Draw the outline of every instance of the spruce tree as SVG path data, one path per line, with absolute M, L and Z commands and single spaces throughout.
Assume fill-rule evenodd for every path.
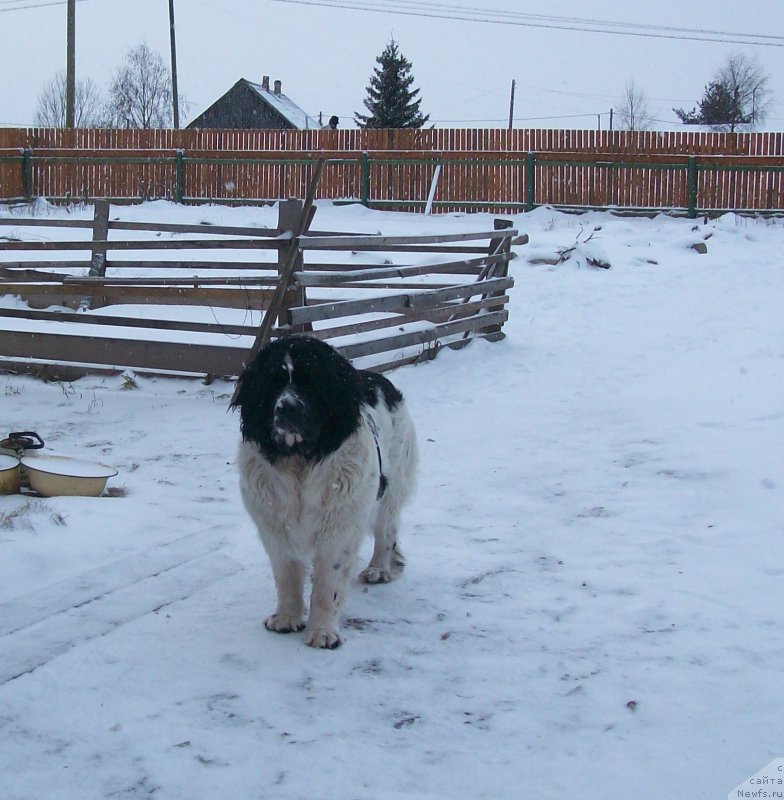
M 429 115 L 423 116 L 420 111 L 419 89 L 411 89 L 414 79 L 410 73 L 412 65 L 400 52 L 397 44 L 392 38 L 382 53 L 376 60 L 378 65 L 371 76 L 364 105 L 370 113 L 366 115 L 355 113 L 355 121 L 360 128 L 420 128 L 428 121 Z
M 714 78 L 706 87 L 698 108 L 687 111 L 681 108 L 672 109 L 683 123 L 709 125 L 715 128 L 734 132 L 739 125 L 746 124 L 756 125 L 764 121 L 771 104 L 771 92 L 769 88 L 769 77 L 756 60 L 748 57 L 741 53 L 733 53 L 727 59 Z

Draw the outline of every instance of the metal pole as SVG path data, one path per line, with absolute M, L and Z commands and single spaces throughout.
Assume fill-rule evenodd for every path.
M 174 15 L 174 0 L 169 0 L 170 36 L 171 58 L 172 95 L 173 105 L 173 128 L 179 129 L 179 109 L 178 98 L 177 75 L 176 52 L 175 22 Z
M 76 0 L 67 0 L 67 53 L 66 76 L 66 95 L 65 128 L 75 128 L 75 6 Z
M 516 81 L 512 78 L 511 87 L 510 105 L 509 116 L 509 124 L 508 126 L 510 130 L 513 128 L 513 116 L 514 112 L 515 92 Z

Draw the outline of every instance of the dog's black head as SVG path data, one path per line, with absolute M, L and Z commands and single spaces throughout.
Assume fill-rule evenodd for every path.
M 232 406 L 241 410 L 241 431 L 244 440 L 256 443 L 270 462 L 281 456 L 299 455 L 316 461 L 337 450 L 359 425 L 362 384 L 360 373 L 343 357 L 327 344 L 311 337 L 294 336 L 274 341 L 262 348 L 241 374 L 237 394 Z

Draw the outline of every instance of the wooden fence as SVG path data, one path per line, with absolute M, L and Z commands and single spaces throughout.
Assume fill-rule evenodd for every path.
M 410 210 L 515 212 L 546 205 L 570 208 L 609 208 L 681 210 L 690 215 L 727 210 L 776 212 L 784 210 L 784 133 L 743 134 L 513 130 L 247 131 L 152 131 L 29 129 L 0 129 L 0 200 L 13 201 L 45 197 L 53 201 L 76 201 L 104 197 L 120 203 L 147 198 L 166 198 L 181 202 L 259 203 L 303 196 L 320 158 L 328 159 L 317 197 L 338 202 L 360 202 L 371 207 Z
M 97 202 L 93 221 L 0 216 L 0 229 L 13 230 L 13 236 L 0 237 L 0 293 L 21 299 L 0 305 L 0 369 L 33 372 L 60 379 L 86 373 L 130 369 L 163 373 L 234 376 L 257 347 L 267 339 L 304 331 L 330 342 L 360 366 L 380 371 L 433 356 L 441 346 L 459 346 L 474 337 L 499 338 L 507 315 L 508 291 L 514 283 L 508 272 L 512 243 L 518 232 L 499 219 L 494 230 L 421 237 L 386 237 L 311 231 L 312 190 L 308 202 L 291 201 L 281 204 L 278 228 L 268 229 L 110 221 L 108 202 Z M 63 230 L 63 241 L 29 240 L 41 226 Z M 86 228 L 93 237 L 72 239 Z M 112 233 L 141 238 L 113 238 Z

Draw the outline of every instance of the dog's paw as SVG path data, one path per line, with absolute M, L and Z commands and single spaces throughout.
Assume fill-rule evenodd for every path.
M 393 576 L 391 572 L 377 567 L 369 566 L 359 574 L 359 580 L 365 583 L 372 584 L 387 583 L 391 581 Z
M 289 633 L 302 631 L 305 627 L 305 623 L 300 617 L 284 614 L 277 614 L 277 613 L 265 618 L 264 625 L 267 630 L 279 633 Z
M 306 633 L 305 643 L 311 647 L 325 649 L 337 649 L 344 641 L 336 629 L 332 628 L 316 628 Z

